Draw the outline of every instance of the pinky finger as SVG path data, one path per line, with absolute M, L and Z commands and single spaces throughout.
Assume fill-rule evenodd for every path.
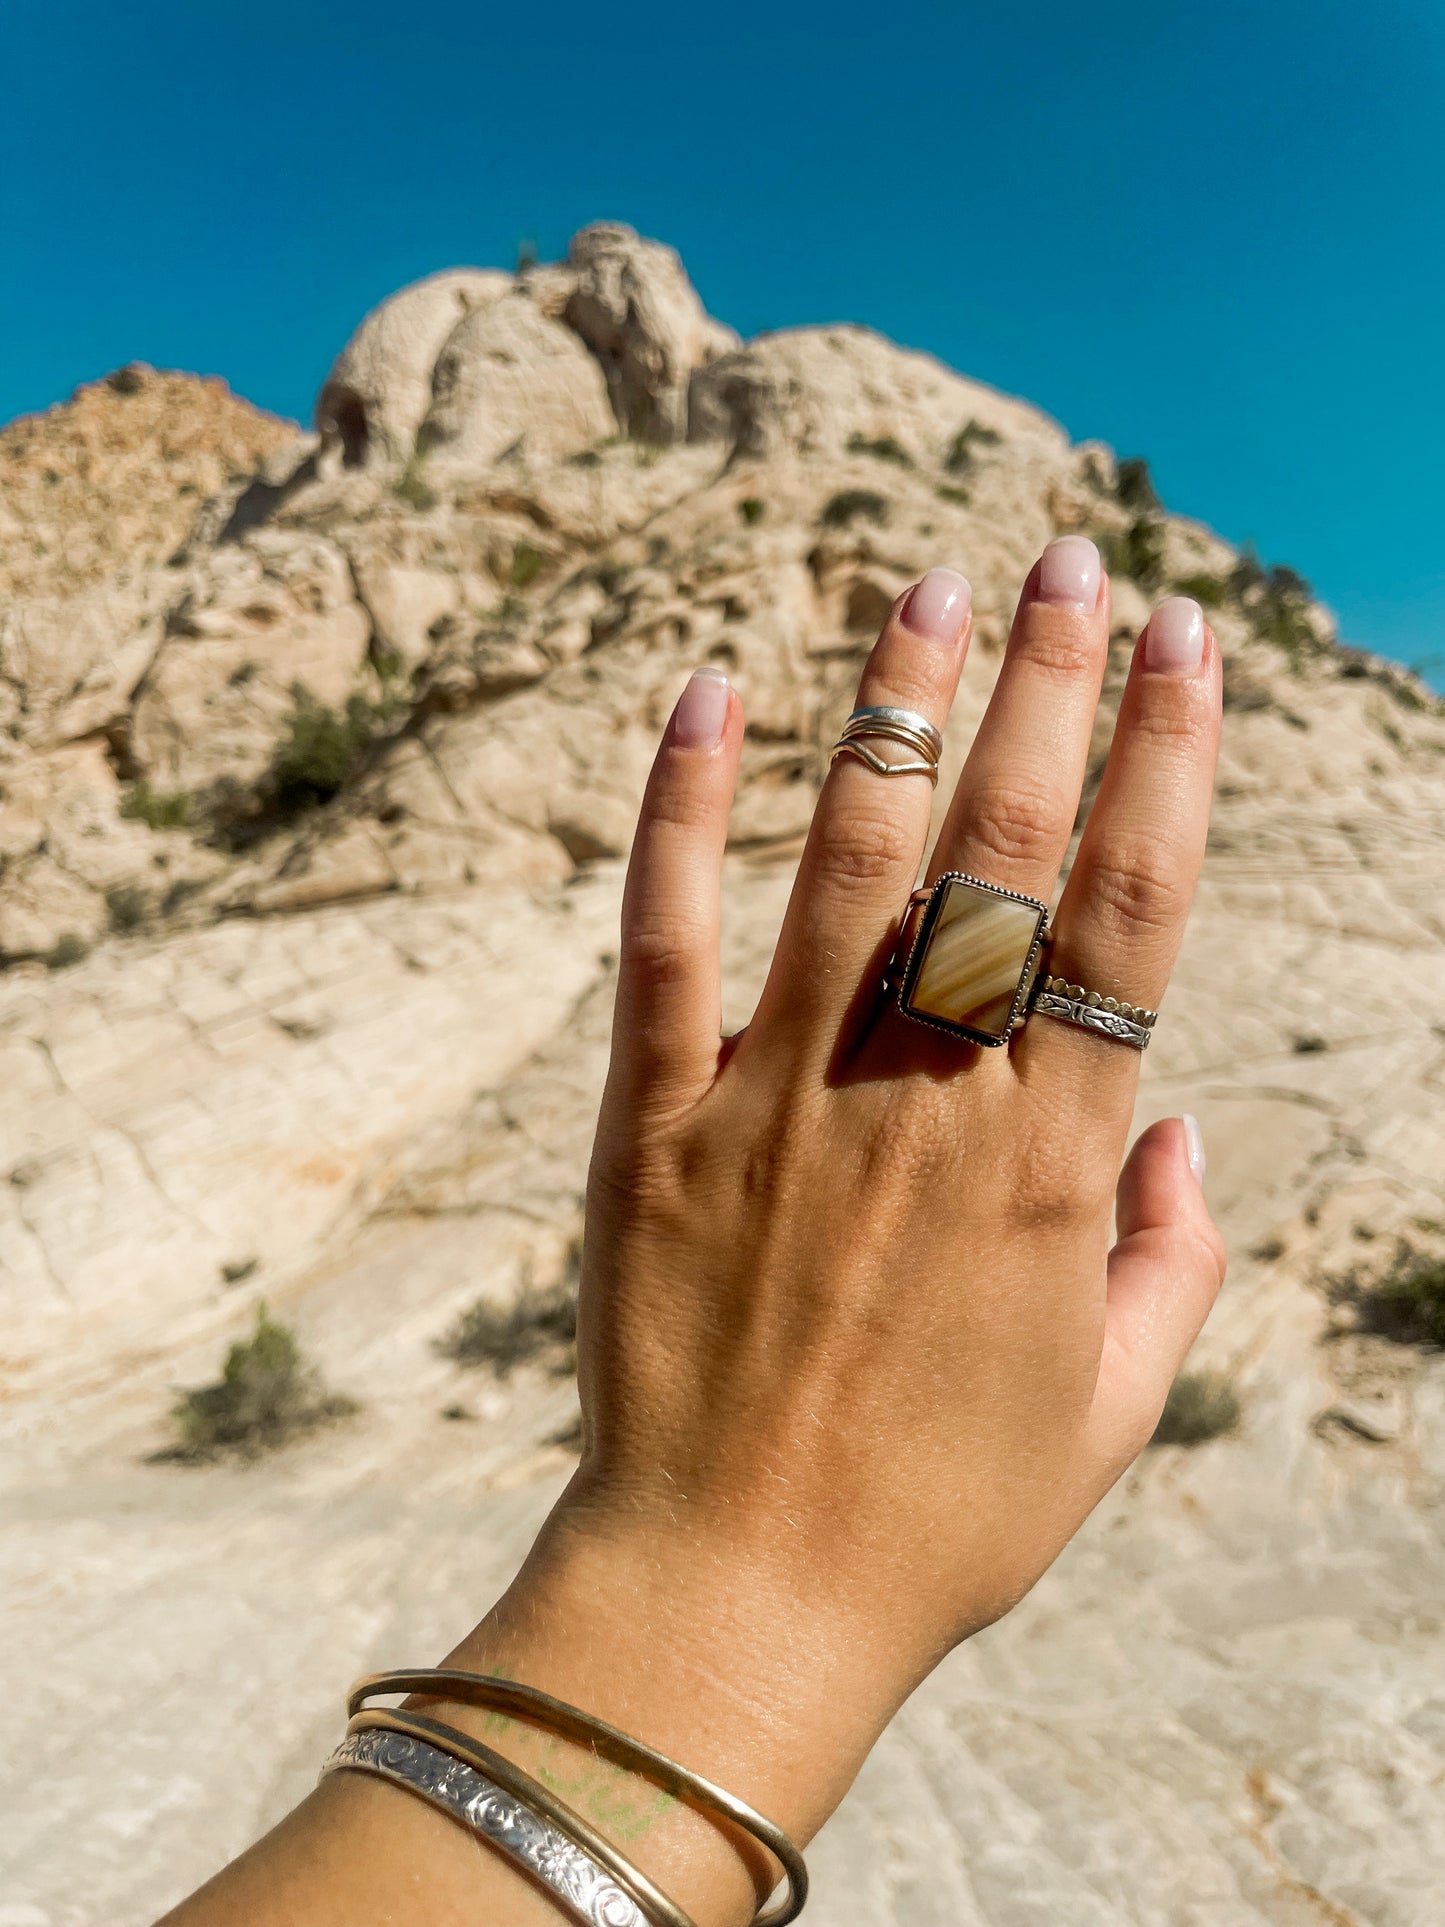
M 631 1102 L 668 1108 L 693 1102 L 709 1086 L 718 1064 L 721 1000 L 719 946 L 721 868 L 743 734 L 742 706 L 722 672 L 708 666 L 695 672 L 676 704 L 649 778 L 630 859 L 624 896 L 610 1086 L 621 1084 Z

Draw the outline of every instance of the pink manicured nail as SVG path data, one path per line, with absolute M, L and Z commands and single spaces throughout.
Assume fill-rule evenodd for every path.
M 948 568 L 933 568 L 915 585 L 902 611 L 901 622 L 912 634 L 950 646 L 958 640 L 971 606 L 971 586 L 959 572 Z
M 1186 1113 L 1181 1117 L 1190 1169 L 1197 1182 L 1202 1184 L 1206 1169 L 1206 1156 L 1201 1128 L 1196 1117 Z
M 1195 601 L 1185 596 L 1171 596 L 1161 602 L 1155 610 L 1145 630 L 1143 660 L 1146 668 L 1163 673 L 1189 674 L 1198 670 L 1202 661 L 1204 642 L 1204 621 L 1201 606 Z
M 1101 580 L 1101 563 L 1098 549 L 1092 541 L 1081 535 L 1067 535 L 1054 540 L 1043 550 L 1038 569 L 1038 597 L 1043 601 L 1089 613 L 1097 607 Z
M 721 741 L 726 724 L 731 686 L 725 672 L 713 666 L 705 666 L 694 672 L 677 702 L 672 718 L 671 736 L 674 746 L 685 748 L 715 748 Z

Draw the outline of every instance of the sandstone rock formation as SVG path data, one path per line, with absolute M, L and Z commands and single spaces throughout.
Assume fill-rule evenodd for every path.
M 1111 561 L 1116 632 L 1094 768 L 1105 751 L 1128 649 L 1155 595 L 1178 585 L 1206 601 L 1226 656 L 1228 723 L 1205 886 L 1145 1072 L 1139 1122 L 1186 1107 L 1201 1115 L 1234 1273 L 1199 1356 L 1232 1376 L 1246 1408 L 1239 1437 L 1150 1453 L 1023 1609 L 957 1656 L 903 1714 L 816 1849 L 816 1921 L 928 1927 L 1435 1927 L 1445 1875 L 1442 1496 L 1445 1492 L 1445 1359 L 1353 1328 L 1326 1287 L 1403 1239 L 1438 1242 L 1445 1146 L 1444 715 L 1414 678 L 1344 647 L 1303 585 L 1153 505 L 1145 477 L 1026 406 L 854 327 L 799 329 L 740 345 L 707 317 L 671 253 L 611 225 L 576 237 L 566 262 L 514 276 L 462 269 L 405 289 L 361 324 L 321 393 L 314 441 L 187 377 L 128 375 L 0 438 L 0 972 L 6 1548 L 17 1748 L 0 1799 L 0 1924 L 142 1923 L 305 1789 L 352 1672 L 442 1650 L 508 1574 L 566 1469 L 570 1387 L 525 1369 L 504 1385 L 440 1358 L 434 1343 L 464 1305 L 564 1273 L 604 1061 L 622 858 L 656 734 L 689 667 L 719 661 L 738 682 L 750 723 L 727 877 L 728 1023 L 747 1018 L 832 736 L 891 596 L 932 561 L 959 563 L 975 583 L 977 638 L 945 753 L 955 769 L 988 693 L 1019 581 L 1050 534 L 1086 528 Z M 253 1467 L 153 1465 L 175 1388 L 210 1374 L 264 1294 L 362 1414 Z M 34 1775 L 31 1759 L 85 1746 L 85 1775 Z M 35 480 L 45 447 L 71 450 L 64 485 Z

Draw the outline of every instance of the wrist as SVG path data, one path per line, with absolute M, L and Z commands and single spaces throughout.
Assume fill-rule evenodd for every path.
M 736 1794 L 805 1845 L 843 1796 L 879 1733 L 914 1682 L 893 1680 L 853 1630 L 813 1612 L 765 1566 L 724 1557 L 714 1546 L 602 1517 L 592 1507 L 571 1509 L 564 1503 L 548 1523 L 513 1586 L 446 1662 L 470 1671 L 500 1673 L 540 1688 L 617 1727 Z M 482 1737 L 552 1785 L 597 1824 L 637 1856 L 639 1864 L 702 1923 L 748 1920 L 778 1870 L 732 1828 L 659 1801 L 635 1776 L 603 1770 L 590 1755 L 535 1730 L 449 1703 L 442 1717 Z

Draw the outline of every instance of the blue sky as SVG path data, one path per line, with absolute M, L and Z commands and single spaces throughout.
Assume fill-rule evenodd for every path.
M 744 332 L 805 322 L 856 319 L 1044 406 L 1071 430 L 1149 457 L 1166 502 L 1303 571 L 1340 613 L 1347 636 L 1445 675 L 1445 8 L 1438 0 L 1209 5 L 963 5 L 661 7 L 253 0 L 244 10 L 152 0 L 4 0 L 0 39 L 0 419 L 45 405 L 128 358 L 220 374 L 251 400 L 303 418 L 331 358 L 365 308 L 403 282 L 452 263 L 511 265 L 522 236 L 553 257 L 586 220 L 618 217 L 678 247 L 709 307 Z

